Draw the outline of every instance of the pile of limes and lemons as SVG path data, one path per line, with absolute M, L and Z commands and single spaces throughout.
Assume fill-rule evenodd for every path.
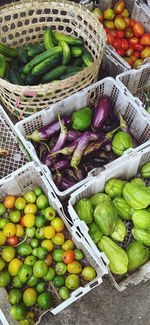
M 36 315 L 32 308 L 35 304 L 36 309 L 45 310 L 55 306 L 55 299 L 51 288 L 58 290 L 59 297 L 61 301 L 68 299 L 72 291 L 78 288 L 83 281 L 92 281 L 96 276 L 95 268 L 85 264 L 85 259 L 82 251 L 76 248 L 66 228 L 64 223 L 53 208 L 49 204 L 48 199 L 40 187 L 36 187 L 33 191 L 28 191 L 21 197 L 17 197 L 10 195 L 6 197 L 3 203 L 0 203 L 0 249 L 1 253 L 0 262 L 0 287 L 5 287 L 8 293 L 9 301 L 11 305 L 10 314 L 16 320 L 20 321 L 20 325 L 32 325 L 36 320 Z

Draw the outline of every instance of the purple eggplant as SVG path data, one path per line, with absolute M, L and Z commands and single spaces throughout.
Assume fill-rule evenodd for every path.
M 75 181 L 71 181 L 66 178 L 62 178 L 61 180 L 60 189 L 63 190 L 63 191 L 68 189 L 76 184 L 76 182 Z
M 83 133 L 76 147 L 71 160 L 71 167 L 76 168 L 74 169 L 78 168 L 78 166 L 84 153 L 84 151 L 86 148 L 89 142 L 90 138 L 90 133 L 91 132 L 87 131 Z
M 78 181 L 79 181 L 83 180 L 84 176 L 83 171 L 82 172 L 81 168 L 79 169 L 79 168 L 74 170 L 74 174 L 77 180 Z
M 65 147 L 62 149 L 55 152 L 49 154 L 50 157 L 55 157 L 59 154 L 67 155 L 71 155 L 75 149 L 80 139 L 79 137 L 78 139 L 77 139 L 72 143 L 66 147 Z
M 49 167 L 52 167 L 54 164 L 54 159 L 50 158 L 49 155 L 50 154 L 49 151 L 45 151 L 44 153 L 43 151 L 41 158 L 41 162 Z
M 65 160 L 61 160 L 55 163 L 54 165 L 54 169 L 57 170 L 62 170 L 67 167 L 69 166 L 70 160 L 71 159 L 66 158 Z M 54 159 L 52 158 L 51 158 L 52 160 Z
M 58 118 L 60 126 L 60 133 L 58 139 L 55 144 L 52 150 L 51 149 L 51 153 L 59 150 L 62 149 L 65 143 L 67 136 L 67 129 L 65 125 L 63 123 L 60 118 L 60 114 L 58 114 Z
M 69 130 L 67 136 L 67 141 L 72 142 L 79 138 L 81 136 L 81 132 L 77 131 Z
M 40 128 L 40 129 L 34 131 L 29 135 L 27 136 L 27 140 L 28 139 L 32 140 L 36 142 L 40 142 L 40 141 L 49 139 L 52 136 L 57 133 L 60 129 L 60 125 L 59 121 L 55 120 L 55 121 L 45 126 Z M 64 123 L 64 125 L 68 125 L 70 123 L 71 119 L 71 117 L 69 116 L 66 116 L 62 117 L 62 123 Z
M 96 107 L 94 111 L 92 122 L 92 128 L 96 130 L 101 128 L 101 127 L 105 121 L 108 117 L 108 116 L 112 109 L 112 102 L 110 97 L 105 95 L 106 96 L 102 96 L 99 101 L 97 106 Z

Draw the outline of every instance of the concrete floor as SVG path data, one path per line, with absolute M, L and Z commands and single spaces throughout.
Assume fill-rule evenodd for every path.
M 44 325 L 52 324 L 53 325 L 97 325 L 150 325 L 150 282 L 144 283 L 137 286 L 129 286 L 124 292 L 119 292 L 114 288 L 112 286 L 107 278 L 105 278 L 104 283 L 86 295 L 56 316 L 52 316 L 48 312 L 42 319 L 41 324 Z

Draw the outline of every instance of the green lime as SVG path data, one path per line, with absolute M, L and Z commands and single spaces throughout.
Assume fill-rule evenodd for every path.
M 4 204 L 0 203 L 0 216 L 3 216 L 6 212 L 6 206 L 5 208 Z
M 96 273 L 94 268 L 90 266 L 86 266 L 82 271 L 82 275 L 83 279 L 87 281 L 91 281 L 96 277 Z
M 5 261 L 3 261 L 0 257 L 0 271 L 1 271 L 5 268 L 6 264 Z
M 48 271 L 44 277 L 44 280 L 47 281 L 52 281 L 54 279 L 55 275 L 55 270 L 53 268 L 49 267 L 48 270 Z
M 65 280 L 63 276 L 61 275 L 56 275 L 53 280 L 53 282 L 54 286 L 59 288 L 60 287 L 61 287 L 65 284 Z
M 11 279 L 10 276 L 9 272 L 7 271 L 1 271 L 0 274 L 0 287 L 5 287 L 9 284 Z
M 62 275 L 66 273 L 67 269 L 66 263 L 65 265 L 63 262 L 57 262 L 55 266 L 55 270 L 57 275 Z
M 37 196 L 41 195 L 43 191 L 42 191 L 41 187 L 37 187 L 39 186 L 35 187 L 33 191 L 34 191 L 35 195 Z
M 39 228 L 45 225 L 46 221 L 45 217 L 41 215 L 37 216 L 36 215 L 35 225 L 37 225 L 35 226 Z
M 46 310 L 52 307 L 53 305 L 53 301 L 52 294 L 49 292 L 45 292 L 41 293 L 38 297 L 37 300 L 38 305 L 43 309 Z
M 12 282 L 12 286 L 15 288 L 22 288 L 24 284 L 21 282 L 17 274 L 13 279 Z
M 60 248 L 56 249 L 55 249 L 52 254 L 53 258 L 53 260 L 57 262 L 61 262 L 63 258 L 64 250 Z
M 80 280 L 79 276 L 75 274 L 70 274 L 72 275 L 68 275 L 65 280 L 65 285 L 68 289 L 73 290 L 77 289 L 80 285 Z
M 84 257 L 84 255 L 82 251 L 78 249 L 74 249 L 75 256 L 75 260 L 82 260 Z
M 42 292 L 46 291 L 47 286 L 46 282 L 41 282 L 36 285 L 36 289 L 38 293 L 42 293 Z
M 43 278 L 46 274 L 48 271 L 48 267 L 44 261 L 40 260 L 36 262 L 35 263 L 33 267 L 33 275 L 38 278 Z
M 11 289 L 9 293 L 9 303 L 13 305 L 17 305 L 21 299 L 22 298 L 22 294 L 20 290 L 18 289 Z
M 34 238 L 30 240 L 30 246 L 33 248 L 37 248 L 39 246 L 39 242 L 38 239 Z
M 39 279 L 38 279 L 33 275 L 31 275 L 31 276 L 27 282 L 27 286 L 32 287 L 33 287 L 38 283 Z
M 6 224 L 10 222 L 11 221 L 7 218 L 1 218 L 0 221 L 0 229 L 3 229 Z
M 16 306 L 12 306 L 10 310 L 10 314 L 14 320 L 20 321 L 21 320 L 25 319 L 26 313 L 26 307 L 24 303 L 20 303 L 20 304 Z
M 33 266 L 34 264 L 37 260 L 37 258 L 35 257 L 36 256 L 30 255 L 26 257 L 24 261 L 24 265 L 25 264 Z
M 44 233 L 45 226 L 44 228 L 44 226 L 40 228 L 37 228 L 36 230 L 36 234 L 35 235 L 37 239 L 44 239 L 45 238 Z
M 32 267 L 31 265 L 23 264 L 24 265 L 20 265 L 22 266 L 20 267 L 18 275 L 21 282 L 26 283 L 28 281 L 32 274 Z
M 70 294 L 68 288 L 64 287 L 63 287 L 59 289 L 59 296 L 62 298 L 60 299 L 67 300 L 70 296 Z
M 35 289 L 33 288 L 28 288 L 24 291 L 23 296 L 23 301 L 27 307 L 30 307 L 34 305 L 36 301 L 37 297 L 37 293 Z
M 33 203 L 31 204 L 35 203 L 36 199 L 36 196 L 34 192 L 30 191 L 26 192 L 24 195 L 24 199 L 25 199 L 27 203 Z
M 20 220 L 21 216 L 21 212 L 18 210 L 14 210 L 10 212 L 9 216 L 10 220 L 14 223 L 18 223 Z
M 40 194 L 37 199 L 36 202 L 37 208 L 41 210 L 46 208 L 47 207 L 49 203 L 48 204 L 48 199 L 46 195 L 44 194 Z
M 44 212 L 44 215 L 46 219 L 51 221 L 55 218 L 56 214 L 56 211 L 51 207 L 47 207 Z
M 26 233 L 27 237 L 32 238 L 34 237 L 36 232 L 36 228 L 34 226 L 30 228 L 26 228 Z

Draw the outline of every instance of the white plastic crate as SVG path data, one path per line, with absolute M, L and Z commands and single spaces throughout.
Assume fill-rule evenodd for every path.
M 74 223 L 78 228 L 91 246 L 93 250 L 96 255 L 101 257 L 99 250 L 92 240 L 89 234 L 89 230 L 85 222 L 80 220 L 75 211 L 74 206 L 79 200 L 83 198 L 87 198 L 96 193 L 104 191 L 105 184 L 109 179 L 114 178 L 120 178 L 128 180 L 136 175 L 139 168 L 147 162 L 150 161 L 150 140 L 147 144 L 142 146 L 141 150 L 136 149 L 135 153 L 131 153 L 128 157 L 124 157 L 118 167 L 118 164 L 116 164 L 102 172 L 98 175 L 94 177 L 90 181 L 75 192 L 71 194 L 68 206 L 68 211 L 71 218 Z M 109 272 L 112 281 L 117 290 L 122 291 L 130 284 L 137 284 L 143 280 L 147 281 L 150 277 L 150 261 L 143 266 L 132 274 L 125 276 L 116 276 Z M 127 245 L 132 241 L 131 226 L 131 222 L 126 222 L 127 231 L 127 235 L 124 241 L 121 246 L 126 249 Z
M 105 51 L 103 57 L 101 66 L 103 70 L 107 72 L 108 75 L 114 78 L 116 78 L 117 75 L 125 72 L 128 71 L 128 68 L 124 66 L 121 62 L 118 61 L 114 53 L 115 52 L 111 53 L 108 49 L 105 49 Z
M 63 302 L 62 302 L 55 307 L 50 309 L 50 312 L 55 315 L 90 291 L 98 285 L 102 283 L 102 279 L 103 275 L 108 273 L 107 269 L 102 260 L 103 259 L 98 260 L 94 254 L 91 248 L 87 243 L 84 238 L 76 229 L 70 221 L 68 221 L 63 211 L 62 205 L 57 198 L 44 175 L 40 169 L 36 167 L 34 163 L 32 162 L 21 168 L 18 171 L 14 172 L 9 176 L 5 178 L 0 181 L 0 201 L 2 201 L 7 194 L 12 195 L 19 196 L 23 195 L 27 191 L 32 190 L 36 186 L 40 186 L 48 197 L 50 206 L 52 206 L 57 212 L 64 222 L 76 246 L 83 251 L 85 256 L 88 263 L 95 268 L 97 275 L 95 279 L 88 283 L 84 286 L 81 286 L 76 290 L 71 293 L 70 298 Z M 9 314 L 9 307 L 7 291 L 1 287 L 0 292 L 0 319 L 4 325 L 8 324 L 11 325 L 17 324 L 12 319 Z M 41 317 L 48 311 L 44 312 L 40 310 L 37 316 L 39 318 L 36 324 L 40 323 Z M 53 289 L 49 282 L 49 290 L 53 292 Z M 38 309 L 37 305 L 34 312 Z M 102 253 L 101 258 L 105 255 Z
M 144 116 L 143 112 L 145 112 L 142 107 L 137 107 L 136 103 L 125 94 L 120 88 L 120 87 L 114 79 L 108 77 L 90 86 L 81 92 L 71 96 L 64 100 L 59 102 L 52 106 L 46 111 L 39 112 L 28 118 L 24 120 L 17 123 L 15 127 L 17 133 L 19 138 L 25 147 L 28 151 L 33 160 L 40 164 L 39 159 L 31 142 L 26 140 L 26 136 L 35 130 L 51 122 L 57 118 L 58 111 L 62 114 L 69 115 L 74 111 L 78 110 L 83 107 L 89 105 L 93 106 L 97 104 L 98 99 L 103 95 L 107 95 L 111 97 L 113 102 L 115 112 L 119 112 L 123 117 L 126 121 L 129 127 L 131 132 L 135 138 L 139 143 L 143 143 L 149 140 L 150 136 L 150 121 Z M 91 177 L 91 173 L 83 180 L 65 191 L 59 191 L 52 179 L 50 171 L 46 165 L 40 165 L 46 174 L 46 178 L 47 177 L 57 195 L 63 200 L 71 193 L 86 182 Z M 120 158 L 114 160 L 111 164 L 118 161 L 118 163 Z M 124 154 L 125 155 L 129 154 L 127 150 Z M 129 152 L 133 150 L 135 149 L 130 149 Z
M 8 175 L 22 166 L 26 164 L 30 160 L 27 154 L 20 145 L 15 133 L 14 125 L 13 124 L 3 109 L 1 105 L 0 106 L 0 148 L 2 148 L 8 150 L 9 154 L 7 156 L 1 157 L 0 158 L 0 179 Z
M 127 9 L 129 10 L 130 16 L 131 18 L 141 22 L 143 25 L 146 31 L 150 33 L 150 8 L 141 0 L 125 0 Z M 109 69 L 107 69 L 107 65 L 106 64 L 106 68 L 108 72 L 112 71 L 111 76 L 115 77 L 117 75 L 121 72 L 124 72 L 126 68 L 127 70 L 131 69 L 131 66 L 120 56 L 118 54 L 112 46 L 108 45 L 106 45 L 106 49 L 110 55 L 107 57 L 108 63 L 108 67 Z M 117 1 L 115 0 L 107 0 L 107 8 L 113 6 Z M 106 8 L 103 3 L 103 1 L 99 0 L 99 4 L 98 5 L 102 10 Z M 114 57 L 117 62 L 118 60 L 118 66 L 117 66 L 114 61 Z M 150 59 L 146 59 L 145 61 L 149 63 Z M 112 65 L 111 69 L 110 71 L 110 65 L 111 67 Z M 119 70 L 123 69 L 122 70 L 122 71 Z
M 150 63 L 148 63 L 138 68 L 140 69 L 134 69 L 124 72 L 120 74 L 116 77 L 117 82 L 119 83 L 121 88 L 123 88 L 123 90 L 127 92 L 128 96 L 132 97 L 133 101 L 134 99 L 138 105 L 142 105 L 145 106 L 145 97 L 144 93 L 148 90 L 150 91 Z M 150 119 L 150 115 L 145 112 L 145 113 Z

